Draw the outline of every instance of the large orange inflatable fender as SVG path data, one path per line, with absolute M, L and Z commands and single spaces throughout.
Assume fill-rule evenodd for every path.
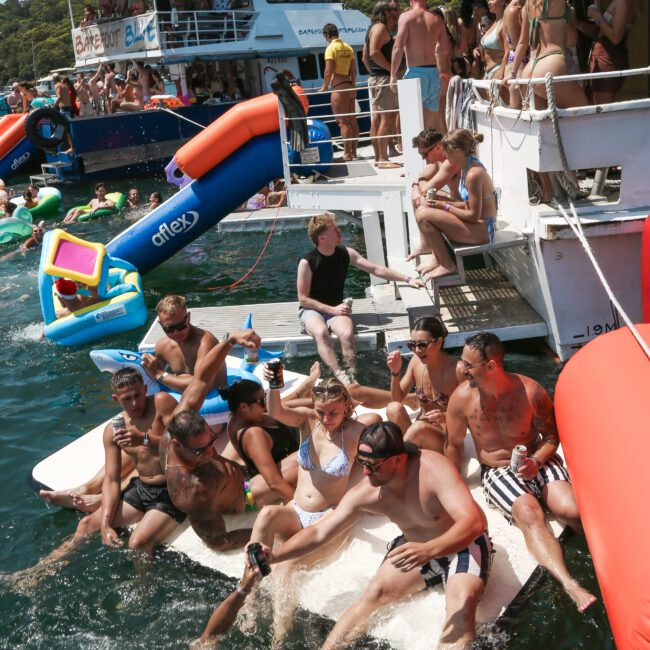
M 4 116 L 0 123 L 0 157 L 4 156 L 20 142 L 25 136 L 24 124 L 27 114 L 13 114 Z
M 642 321 L 645 323 L 650 323 L 650 216 L 648 216 L 645 221 L 642 237 L 641 266 L 641 281 L 642 303 Z
M 650 518 L 647 505 L 650 488 L 650 361 L 628 328 L 624 328 L 596 337 L 569 360 L 558 379 L 554 400 L 559 434 L 611 627 L 619 650 L 637 650 L 650 647 L 650 553 L 647 546 L 650 535 Z M 650 323 L 637 326 L 645 342 L 650 344 Z
M 191 178 L 196 179 L 200 178 L 239 148 L 254 137 L 274 132 L 279 129 L 278 97 L 273 92 L 237 104 L 230 109 L 204 130 L 178 150 L 175 157 L 178 168 Z M 308 109 L 308 102 L 301 87 L 295 85 L 293 89 L 299 97 L 306 113 Z

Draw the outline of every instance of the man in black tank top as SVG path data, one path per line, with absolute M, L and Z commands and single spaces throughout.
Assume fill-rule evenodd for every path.
M 343 245 L 341 231 L 336 224 L 335 215 L 328 212 L 312 217 L 308 226 L 308 234 L 315 245 L 314 249 L 301 258 L 298 266 L 297 287 L 300 317 L 304 332 L 315 338 L 320 357 L 332 370 L 337 378 L 347 385 L 354 380 L 355 365 L 354 325 L 350 316 L 352 308 L 344 303 L 344 285 L 348 268 L 350 264 L 368 273 L 384 279 L 407 283 L 417 289 L 425 286 L 420 279 L 411 278 L 389 268 L 370 262 L 353 249 Z M 330 331 L 339 338 L 344 359 L 348 372 L 341 369 L 330 339 Z
M 399 8 L 394 2 L 381 1 L 375 4 L 371 19 L 371 24 L 366 35 L 363 56 L 364 63 L 369 72 L 369 88 L 371 112 L 371 128 L 370 133 L 373 145 L 377 168 L 391 168 L 400 167 L 398 163 L 389 161 L 387 155 L 389 140 L 388 136 L 396 133 L 397 112 L 383 112 L 397 109 L 397 95 L 390 86 L 390 69 L 394 40 L 390 31 L 397 23 Z

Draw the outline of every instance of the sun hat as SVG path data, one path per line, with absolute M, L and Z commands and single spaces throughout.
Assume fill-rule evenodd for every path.
M 59 278 L 55 283 L 55 290 L 58 297 L 65 300 L 72 300 L 76 297 L 77 291 L 76 285 L 74 281 L 62 278 Z

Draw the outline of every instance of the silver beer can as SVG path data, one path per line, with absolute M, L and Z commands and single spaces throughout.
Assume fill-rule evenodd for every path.
M 429 188 L 426 193 L 426 199 L 430 201 L 434 201 L 436 198 L 436 189 L 434 188 Z
M 349 307 L 352 308 L 353 300 L 354 302 L 353 298 L 349 297 L 343 300 L 343 303 Z
M 518 471 L 520 466 L 522 462 L 527 456 L 527 450 L 526 446 L 522 445 L 516 445 L 512 451 L 511 461 L 510 466 L 512 471 L 515 473 Z
M 126 429 L 126 425 L 124 416 L 122 414 L 118 414 L 112 418 L 112 425 L 114 433 L 120 430 Z

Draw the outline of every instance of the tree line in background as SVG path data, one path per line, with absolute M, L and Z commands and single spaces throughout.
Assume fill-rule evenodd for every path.
M 71 27 L 67 0 L 6 0 L 0 7 L 0 87 L 16 81 L 33 80 L 48 74 L 51 69 L 74 66 L 74 58 L 70 31 Z M 345 6 L 350 9 L 357 9 L 369 16 L 376 0 L 346 0 Z M 87 0 L 72 0 L 73 14 L 78 22 L 83 12 L 83 6 Z M 451 2 L 435 4 L 457 4 L 458 0 Z

